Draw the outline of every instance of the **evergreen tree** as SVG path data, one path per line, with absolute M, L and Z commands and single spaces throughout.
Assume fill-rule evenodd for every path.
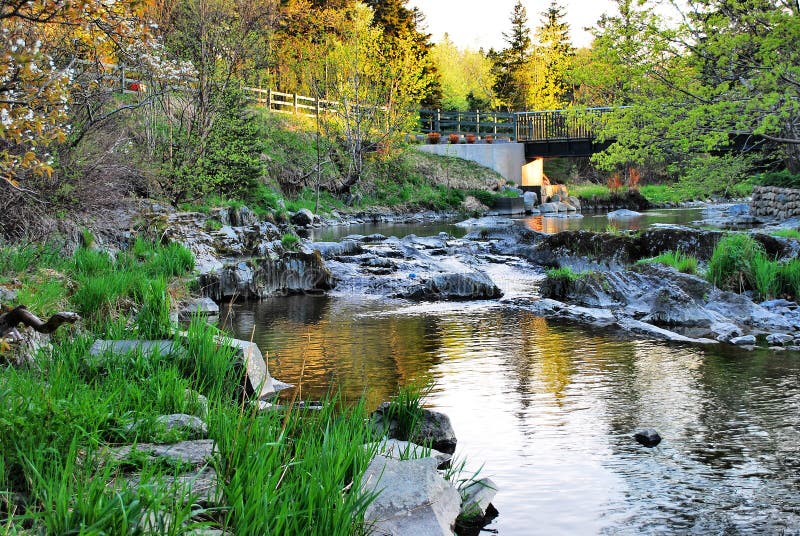
M 502 34 L 508 46 L 498 53 L 491 49 L 488 56 L 494 63 L 493 73 L 495 77 L 495 82 L 493 89 L 497 97 L 509 111 L 527 109 L 530 80 L 526 67 L 530 58 L 532 45 L 526 10 L 521 1 L 518 0 L 514 7 L 511 18 L 511 31 Z
M 573 101 L 573 90 L 567 76 L 571 61 L 575 54 L 569 35 L 569 26 L 564 20 L 566 15 L 563 7 L 554 0 L 547 11 L 542 14 L 543 19 L 535 34 L 537 40 L 531 72 L 535 78 L 532 89 L 531 103 L 535 109 L 549 109 L 562 107 Z
M 433 44 L 430 40 L 431 35 L 423 32 L 421 28 L 425 18 L 417 8 L 409 9 L 406 4 L 409 0 L 368 0 L 364 2 L 374 10 L 374 23 L 382 28 L 384 36 L 391 42 L 392 39 L 403 39 L 410 37 L 415 44 L 416 53 L 419 60 L 424 66 L 424 75 L 429 82 L 421 102 L 422 107 L 433 108 L 441 107 L 442 97 L 442 88 L 439 74 L 432 60 L 431 53 Z

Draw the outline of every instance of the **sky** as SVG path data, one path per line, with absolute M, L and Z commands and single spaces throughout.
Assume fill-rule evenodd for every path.
M 448 33 L 451 40 L 459 47 L 477 49 L 481 47 L 500 49 L 505 46 L 501 33 L 509 31 L 512 11 L 516 0 L 410 0 L 407 5 L 419 8 L 426 18 L 427 31 L 431 33 L 434 42 L 440 41 L 444 33 Z M 583 29 L 594 25 L 604 12 L 615 13 L 615 3 L 610 0 L 562 0 L 558 3 L 566 8 L 566 19 L 570 27 L 573 44 L 579 47 L 588 46 L 591 42 L 591 34 Z M 550 5 L 550 0 L 523 0 L 527 12 L 529 25 L 532 32 L 542 19 L 541 15 Z

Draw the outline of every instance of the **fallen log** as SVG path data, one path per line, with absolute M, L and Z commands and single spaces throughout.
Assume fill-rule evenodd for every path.
M 66 323 L 73 323 L 80 319 L 79 314 L 72 312 L 60 312 L 53 315 L 45 322 L 29 311 L 23 304 L 0 315 L 0 340 L 9 335 L 13 337 L 18 336 L 16 329 L 19 324 L 30 327 L 40 333 L 49 334 L 55 331 L 62 325 Z

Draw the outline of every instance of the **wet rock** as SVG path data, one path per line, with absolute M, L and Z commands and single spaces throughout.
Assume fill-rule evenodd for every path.
M 453 527 L 460 510 L 461 497 L 457 491 L 439 475 L 436 469 L 438 463 L 432 458 L 400 461 L 378 456 L 371 461 L 361 481 L 362 490 L 366 493 L 378 493 L 377 497 L 365 510 L 365 521 L 376 534 L 396 536 L 423 536 L 452 535 Z
M 359 241 L 355 240 L 344 239 L 340 242 L 315 242 L 304 246 L 308 252 L 318 251 L 324 260 L 345 256 L 350 256 L 362 253 L 363 249 Z
M 780 333 L 775 333 L 767 336 L 766 340 L 769 345 L 782 346 L 791 345 L 794 341 L 794 337 L 791 335 Z
M 452 454 L 443 452 L 433 449 L 424 447 L 415 443 L 396 439 L 389 439 L 385 438 L 376 445 L 373 443 L 365 445 L 366 450 L 370 450 L 377 445 L 377 454 L 388 458 L 399 459 L 417 459 L 425 457 L 431 457 L 436 460 L 440 469 L 448 466 L 452 459 Z
M 710 329 L 715 339 L 720 342 L 729 342 L 736 337 L 742 336 L 744 332 L 739 326 L 729 322 L 717 322 L 712 324 Z
M 466 196 L 466 198 L 462 201 L 460 206 L 462 210 L 468 213 L 484 213 L 489 210 L 489 208 L 473 196 Z
M 574 196 L 569 196 L 566 201 L 569 205 L 573 206 L 576 210 L 580 211 L 581 209 L 581 204 L 580 199 Z
M 407 292 L 399 294 L 398 297 L 421 301 L 434 300 L 475 300 L 494 299 L 502 296 L 502 292 L 487 275 L 481 272 L 474 271 L 465 273 L 443 273 L 437 274 L 419 285 L 410 288 Z
M 555 300 L 545 298 L 535 301 L 525 307 L 536 314 L 544 317 L 579 322 L 599 326 L 608 326 L 616 322 L 616 318 L 609 309 L 583 307 L 575 305 L 571 305 Z
M 635 431 L 633 436 L 636 441 L 642 445 L 646 447 L 651 448 L 656 446 L 663 440 L 659 434 L 656 430 L 651 428 L 645 429 L 639 429 Z
M 302 227 L 308 227 L 314 223 L 314 215 L 309 209 L 303 208 L 293 214 L 290 219 L 291 223 L 297 226 Z
M 280 391 L 291 387 L 291 385 L 278 381 L 271 376 L 266 362 L 257 344 L 247 341 L 232 339 L 222 339 L 236 350 L 235 354 L 244 370 L 245 376 L 245 394 L 260 399 L 276 396 Z
M 756 337 L 753 335 L 746 335 L 732 338 L 729 342 L 732 344 L 740 346 L 752 346 L 756 344 Z
M 384 402 L 370 415 L 370 423 L 377 432 L 392 439 L 399 439 L 405 441 L 411 441 L 420 445 L 429 446 L 434 449 L 445 453 L 452 454 L 456 448 L 457 440 L 448 415 L 428 409 L 422 409 L 418 428 L 411 437 L 400 437 L 400 431 L 399 423 L 390 412 L 390 402 Z
M 608 213 L 606 218 L 612 221 L 617 220 L 623 220 L 640 218 L 643 215 L 639 212 L 626 209 L 620 209 Z
M 0 304 L 4 304 L 9 306 L 17 302 L 17 292 L 12 289 L 2 286 L 0 286 Z
M 508 227 L 514 225 L 514 221 L 509 218 L 493 216 L 487 216 L 485 217 L 468 219 L 455 224 L 458 227 L 471 229 L 472 228 L 485 228 Z
M 786 332 L 796 331 L 797 326 L 782 316 L 772 312 L 754 303 L 745 295 L 715 290 L 709 294 L 705 309 L 718 313 L 736 324 L 749 326 L 761 330 L 772 332 L 779 330 Z
M 199 279 L 200 287 L 205 295 L 217 301 L 228 298 L 261 299 L 276 295 L 312 291 L 323 292 L 334 287 L 333 276 L 319 253 L 296 252 L 287 254 L 279 258 L 263 258 L 251 259 L 227 265 L 214 273 L 202 274 Z
M 714 344 L 719 341 L 705 338 L 692 338 L 651 324 L 627 317 L 619 317 L 616 324 L 625 331 L 645 336 L 649 338 L 664 340 L 672 342 L 679 342 L 693 344 Z
M 498 490 L 498 486 L 489 478 L 484 478 L 473 482 L 461 489 L 462 500 L 459 521 L 473 520 L 477 519 L 482 521 L 485 517 Z
M 166 432 L 179 431 L 184 431 L 188 432 L 190 437 L 197 439 L 203 439 L 207 437 L 208 431 L 206 423 L 196 416 L 185 414 L 171 414 L 169 415 L 163 415 L 156 418 L 156 423 L 164 427 Z
M 192 301 L 180 309 L 178 317 L 180 321 L 189 321 L 196 317 L 203 317 L 209 322 L 216 322 L 219 317 L 219 306 L 211 299 L 207 297 L 203 297 Z
M 549 202 L 547 203 L 543 203 L 538 207 L 540 212 L 544 214 L 555 213 L 559 213 L 559 207 L 560 203 L 554 202 Z
M 535 207 L 538 202 L 538 195 L 534 192 L 525 192 L 523 195 L 523 201 L 525 210 L 529 212 L 533 211 Z

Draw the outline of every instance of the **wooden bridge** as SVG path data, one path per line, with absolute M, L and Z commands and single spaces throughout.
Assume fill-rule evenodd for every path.
M 445 136 L 452 134 L 464 135 L 469 134 L 485 138 L 491 135 L 493 139 L 505 139 L 525 144 L 525 155 L 528 160 L 541 157 L 574 156 L 589 156 L 606 148 L 609 144 L 596 142 L 594 133 L 606 113 L 611 112 L 613 108 L 591 108 L 580 110 L 553 110 L 505 113 L 501 112 L 444 112 L 440 110 L 420 110 L 420 123 L 422 133 L 437 132 Z
M 436 132 L 446 139 L 449 134 L 467 135 L 471 134 L 484 141 L 513 141 L 525 144 L 525 155 L 528 160 L 541 157 L 572 156 L 588 156 L 606 148 L 608 144 L 596 143 L 594 132 L 604 117 L 613 108 L 591 108 L 580 110 L 556 110 L 517 112 L 476 111 L 468 112 L 422 109 L 419 113 L 419 132 L 424 133 Z M 244 86 L 244 91 L 256 102 L 267 107 L 272 111 L 314 117 L 318 113 L 336 108 L 336 103 L 297 94 Z

